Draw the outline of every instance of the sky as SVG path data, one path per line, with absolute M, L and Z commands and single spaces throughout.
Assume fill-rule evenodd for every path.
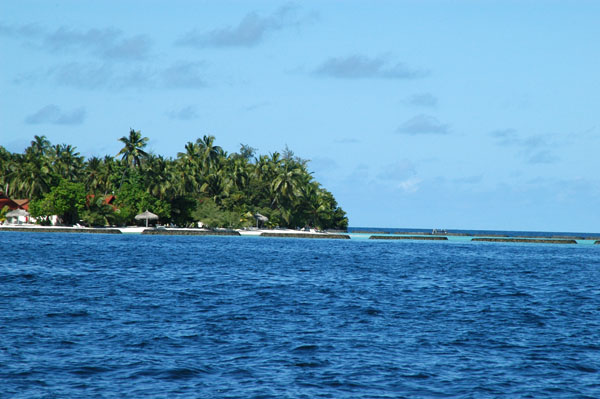
M 149 151 L 172 158 L 189 142 L 210 134 L 230 154 L 246 143 L 265 155 L 288 148 L 308 162 L 315 179 L 331 192 L 348 215 L 350 226 L 579 232 L 600 232 L 600 180 L 597 175 L 600 146 L 600 1 L 539 0 L 436 0 L 360 1 L 307 0 L 294 2 L 254 1 L 60 0 L 1 0 L 0 5 L 0 144 L 12 152 L 22 152 L 35 135 L 44 135 L 54 144 L 72 144 L 84 156 L 116 155 L 122 146 L 118 140 L 133 128 L 149 138 Z

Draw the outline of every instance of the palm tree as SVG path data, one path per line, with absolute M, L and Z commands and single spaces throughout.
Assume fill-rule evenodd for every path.
M 93 193 L 98 192 L 101 185 L 102 161 L 100 158 L 93 156 L 86 161 L 85 168 L 85 177 L 84 179 L 87 191 Z
M 302 200 L 300 206 L 304 214 L 310 221 L 313 227 L 323 228 L 328 227 L 327 222 L 331 217 L 331 209 L 330 204 L 326 195 L 324 195 L 323 191 L 316 182 L 311 182 L 302 186 L 301 191 L 301 198 Z
M 210 170 L 217 166 L 218 162 L 221 157 L 225 155 L 224 150 L 219 146 L 215 146 L 214 143 L 215 137 L 211 135 L 208 136 L 204 135 L 202 139 L 197 139 L 196 143 L 198 146 L 199 151 L 202 158 L 203 166 L 207 169 L 205 170 Z
M 119 178 L 120 172 L 118 169 L 120 165 L 121 166 L 119 162 L 115 160 L 112 156 L 106 155 L 102 161 L 102 163 L 99 174 L 99 187 L 104 190 L 104 195 L 106 195 L 110 192 L 114 194 L 114 189 Z
M 30 145 L 25 151 L 25 155 L 31 155 L 40 157 L 41 156 L 45 156 L 51 148 L 51 144 L 49 140 L 44 136 L 39 136 L 35 135 L 33 141 L 31 141 Z
M 230 175 L 237 189 L 241 191 L 245 191 L 248 188 L 250 179 L 249 164 L 246 158 L 237 157 L 229 159 L 229 168 L 228 172 Z
M 257 150 L 257 149 L 245 144 L 240 144 L 240 148 L 239 153 L 234 156 L 236 158 L 242 158 L 246 160 L 246 161 L 250 161 L 254 156 Z
M 52 154 L 51 158 L 53 162 L 53 170 L 58 177 L 74 182 L 81 174 L 83 166 L 83 158 L 75 149 L 77 148 L 70 145 L 62 144 L 52 147 Z
M 231 182 L 224 172 L 220 170 L 207 176 L 205 183 L 201 186 L 201 191 L 209 197 L 218 205 L 220 205 L 222 198 L 228 196 L 231 186 Z
M 25 197 L 33 199 L 39 198 L 49 191 L 52 185 L 51 164 L 48 154 L 52 146 L 45 136 L 38 136 L 36 135 L 24 154 L 13 154 L 10 160 L 3 171 L 3 185 L 6 191 L 13 197 Z
M 293 164 L 286 164 L 284 167 L 280 168 L 277 175 L 273 181 L 272 180 L 271 188 L 273 195 L 272 205 L 277 204 L 281 205 L 284 204 L 290 205 L 298 194 L 298 189 L 302 176 L 301 169 Z
M 133 168 L 141 166 L 142 160 L 147 158 L 148 154 L 143 149 L 147 144 L 148 138 L 141 135 L 141 131 L 137 131 L 130 129 L 129 137 L 124 136 L 119 139 L 125 145 L 117 155 L 117 156 L 122 155 L 122 162 L 126 164 L 128 168 L 124 169 L 121 178 L 119 186 L 119 192 L 123 182 L 126 171 L 129 167 Z
M 199 145 L 189 141 L 185 146 L 185 152 L 179 152 L 174 173 L 176 177 L 177 188 L 176 192 L 180 195 L 184 195 L 186 193 L 198 193 L 203 183 L 202 174 L 202 158 Z
M 185 146 L 185 152 L 178 152 L 177 157 L 183 161 L 193 163 L 198 161 L 200 157 L 200 148 L 198 144 L 191 142 L 187 142 Z
M 116 156 L 122 155 L 122 161 L 131 166 L 132 167 L 140 167 L 143 160 L 149 156 L 143 149 L 147 144 L 148 138 L 141 135 L 141 131 L 136 131 L 130 128 L 129 137 L 124 136 L 119 139 L 124 145 L 124 146 Z
M 9 193 L 9 175 L 13 167 L 14 162 L 12 158 L 12 154 L 8 151 L 2 146 L 0 146 L 0 192 Z
M 174 183 L 172 162 L 160 156 L 150 156 L 147 161 L 143 171 L 144 184 L 150 194 L 162 200 L 172 196 L 174 190 L 173 181 Z
M 52 181 L 51 168 L 48 159 L 44 157 L 28 156 L 15 154 L 16 161 L 14 167 L 9 176 L 10 187 L 12 196 L 21 196 L 33 199 L 41 198 L 44 194 L 50 191 Z

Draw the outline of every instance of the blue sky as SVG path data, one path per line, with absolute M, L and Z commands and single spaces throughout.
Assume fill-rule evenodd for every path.
M 240 143 L 251 145 L 264 154 L 288 148 L 309 161 L 315 178 L 331 191 L 348 214 L 351 226 L 568 231 L 600 232 L 600 180 L 597 176 L 600 141 L 600 23 L 600 1 L 509 1 L 306 1 L 289 3 L 270 1 L 4 1 L 0 5 L 0 144 L 12 151 L 22 152 L 34 135 L 45 135 L 54 143 L 74 144 L 83 156 L 117 154 L 120 148 L 118 139 L 133 128 L 150 138 L 149 148 L 158 155 L 175 156 L 187 142 L 211 133 L 228 152 L 238 151 Z

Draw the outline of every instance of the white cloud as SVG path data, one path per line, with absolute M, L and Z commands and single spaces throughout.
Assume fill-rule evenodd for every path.
M 414 177 L 415 178 L 410 178 L 405 180 L 398 183 L 398 187 L 406 193 L 415 193 L 419 190 L 419 186 L 422 181 L 421 179 Z

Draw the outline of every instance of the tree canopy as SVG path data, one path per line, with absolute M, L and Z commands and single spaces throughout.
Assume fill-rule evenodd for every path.
M 211 227 L 241 227 L 255 224 L 253 214 L 259 213 L 269 218 L 268 225 L 294 228 L 308 226 L 324 229 L 346 229 L 348 222 L 345 212 L 339 207 L 333 195 L 319 184 L 308 170 L 308 161 L 298 158 L 287 146 L 281 155 L 278 151 L 268 155 L 258 155 L 256 149 L 247 144 L 241 144 L 239 152 L 229 154 L 216 144 L 214 136 L 206 135 L 186 144 L 176 158 L 167 158 L 144 151 L 149 139 L 138 130 L 130 129 L 129 135 L 118 139 L 124 146 L 116 156 L 92 157 L 86 160 L 73 146 L 64 144 L 54 145 L 44 136 L 35 136 L 23 153 L 11 153 L 0 145 L 0 191 L 13 198 L 30 198 L 32 212 L 41 219 L 52 214 L 58 215 L 64 223 L 84 222 L 91 225 L 133 224 L 135 215 L 147 209 L 160 216 L 161 222 L 187 226 L 195 225 L 199 221 Z

